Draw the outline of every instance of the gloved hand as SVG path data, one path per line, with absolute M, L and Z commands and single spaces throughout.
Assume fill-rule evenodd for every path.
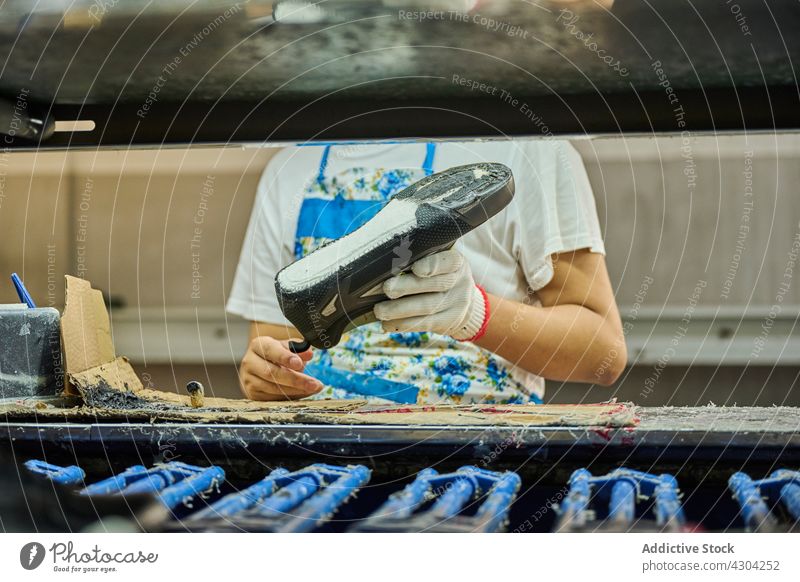
M 381 321 L 385 332 L 429 331 L 449 335 L 455 339 L 471 341 L 483 334 L 489 314 L 488 300 L 483 289 L 476 285 L 468 263 L 458 251 L 451 249 L 430 255 L 415 262 L 410 272 L 397 275 L 384 282 L 383 291 L 391 299 L 375 305 L 374 312 L 377 319 Z

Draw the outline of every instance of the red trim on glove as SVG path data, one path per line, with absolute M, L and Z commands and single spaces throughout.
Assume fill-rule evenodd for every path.
M 488 295 L 483 287 L 477 284 L 476 286 L 481 293 L 484 303 L 484 308 L 485 312 L 483 321 L 479 329 L 475 335 L 465 341 L 473 342 L 481 338 L 485 333 L 488 327 L 490 316 L 490 305 Z

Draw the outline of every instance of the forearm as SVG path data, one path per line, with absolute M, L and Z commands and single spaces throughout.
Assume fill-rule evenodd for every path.
M 624 341 L 619 323 L 580 305 L 566 304 L 549 307 L 541 307 L 503 299 L 490 294 L 489 299 L 491 314 L 486 333 L 474 343 L 493 352 L 531 372 L 551 380 L 565 380 L 595 383 L 606 385 L 613 383 L 623 370 L 627 357 Z

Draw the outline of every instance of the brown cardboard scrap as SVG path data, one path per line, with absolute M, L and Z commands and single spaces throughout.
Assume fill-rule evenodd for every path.
M 68 394 L 76 394 L 75 388 L 69 382 L 73 375 L 113 361 L 115 356 L 111 333 L 110 322 L 101 291 L 92 288 L 87 280 L 66 275 L 66 298 L 64 311 L 61 318 L 61 331 L 65 371 L 68 379 L 65 390 Z

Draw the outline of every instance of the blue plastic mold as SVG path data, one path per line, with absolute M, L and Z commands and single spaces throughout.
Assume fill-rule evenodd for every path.
M 614 531 L 681 531 L 687 526 L 679 494 L 678 483 L 674 477 L 667 474 L 655 475 L 625 468 L 621 468 L 602 476 L 593 476 L 587 469 L 577 469 L 570 477 L 568 494 L 557 509 L 559 516 L 556 531 L 584 531 L 590 529 Z M 652 505 L 654 519 L 645 516 L 642 508 Z M 596 520 L 596 514 L 605 510 L 607 517 L 602 521 Z
M 793 527 L 800 521 L 800 472 L 784 469 L 780 469 L 772 473 L 768 478 L 756 481 L 740 471 L 730 477 L 728 484 L 733 496 L 740 508 L 741 516 L 748 531 L 759 532 L 771 532 L 784 530 Z M 783 507 L 784 520 L 779 519 L 779 506 Z
M 228 495 L 186 518 L 183 523 L 192 529 L 211 530 L 230 529 L 252 531 L 309 532 L 328 521 L 370 479 L 371 471 L 362 465 L 343 467 L 321 464 L 315 464 L 293 473 L 280 468 L 274 470 L 264 479 L 246 489 Z
M 393 495 L 375 512 L 354 529 L 361 531 L 416 532 L 421 531 L 444 532 L 495 532 L 504 530 L 507 523 L 509 511 L 521 484 L 520 476 L 511 472 L 495 472 L 465 465 L 453 473 L 441 474 L 430 468 L 420 471 L 415 480 L 399 492 Z

